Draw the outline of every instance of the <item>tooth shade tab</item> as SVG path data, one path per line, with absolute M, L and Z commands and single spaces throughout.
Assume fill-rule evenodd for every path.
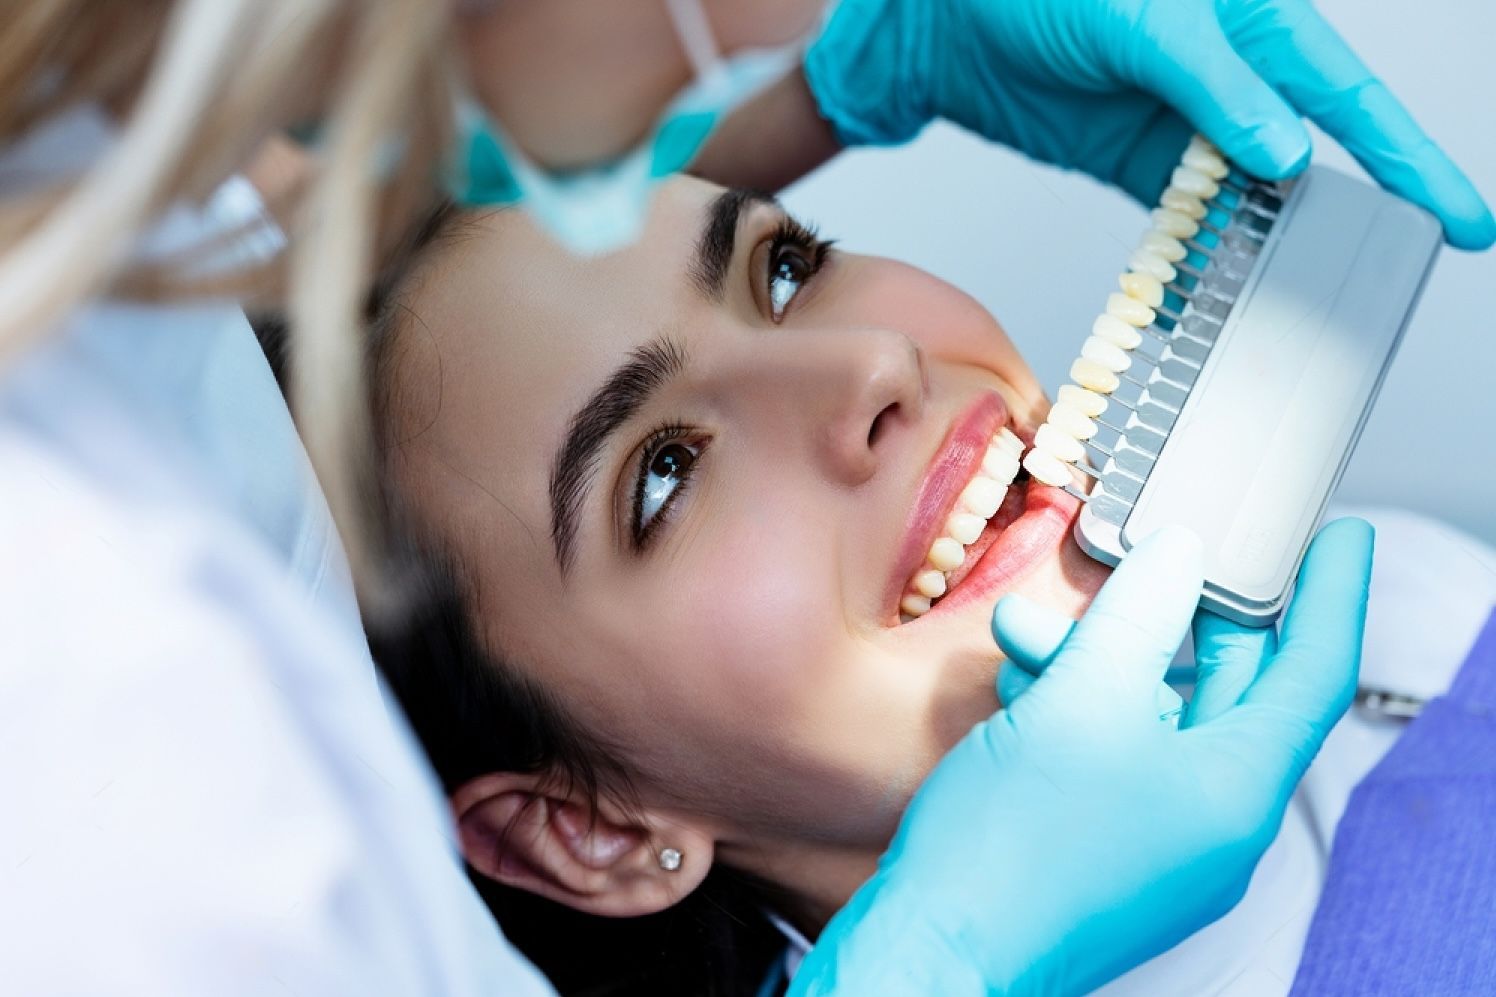
M 938 598 L 946 592 L 946 581 L 945 576 L 940 570 L 932 569 L 927 569 L 919 572 L 914 576 L 913 587 L 918 594 L 932 600 Z
M 1068 405 L 1088 417 L 1093 418 L 1102 414 L 1109 407 L 1105 397 L 1087 389 L 1073 384 L 1067 384 L 1060 387 L 1057 394 L 1058 403 Z
M 1218 157 L 1221 155 L 1218 148 L 1207 138 L 1201 134 L 1194 133 L 1189 142 L 1185 153 L 1194 150 L 1210 153 Z
M 1203 219 L 1207 212 L 1207 208 L 1199 196 L 1188 192 L 1177 187 L 1171 186 L 1165 190 L 1160 199 L 1160 206 L 1185 214 L 1195 221 Z
M 1120 348 L 1096 336 L 1089 336 L 1082 346 L 1082 358 L 1093 361 L 1115 373 L 1119 373 L 1128 369 L 1131 365 L 1131 358 Z
M 1130 297 L 1148 306 L 1155 308 L 1162 304 L 1164 295 L 1162 283 L 1148 273 L 1128 272 L 1119 276 L 1119 286 Z
M 1216 180 L 1224 179 L 1229 173 L 1229 166 L 1215 149 L 1192 141 L 1181 159 L 1183 165 L 1200 172 Z
M 900 603 L 900 609 L 903 614 L 916 618 L 922 616 L 930 610 L 931 606 L 930 599 L 915 593 L 909 593 L 904 596 Z
M 1156 315 L 1150 307 L 1125 294 L 1113 292 L 1107 299 L 1106 312 L 1122 321 L 1139 328 L 1151 325 L 1156 319 Z
M 954 539 L 959 545 L 968 545 L 974 543 L 980 536 L 986 525 L 986 520 L 973 514 L 965 512 L 956 512 L 947 520 L 946 529 L 950 539 Z M 934 564 L 934 547 L 932 544 L 932 555 L 930 559 Z
M 1046 485 L 1054 487 L 1063 487 L 1071 483 L 1073 475 L 1067 464 L 1052 455 L 1035 447 L 1024 456 L 1023 465 L 1035 479 Z
M 1185 258 L 1187 251 L 1182 243 L 1176 238 L 1165 233 L 1154 231 L 1148 231 L 1142 238 L 1139 248 L 1159 255 L 1171 263 L 1177 263 Z
M 995 443 L 989 447 L 984 456 L 981 469 L 983 474 L 1005 487 L 1013 481 L 1019 469 L 1019 456 L 999 444 Z
M 1142 337 L 1137 328 L 1111 314 L 1102 314 L 1093 322 L 1092 335 L 1125 350 L 1135 349 L 1141 342 Z
M 1098 428 L 1096 423 L 1079 410 L 1064 402 L 1057 402 L 1051 409 L 1046 421 L 1067 435 L 1077 440 L 1086 440 L 1094 436 Z
M 1067 463 L 1074 463 L 1084 458 L 1086 452 L 1080 442 L 1066 434 L 1053 424 L 1047 423 L 1040 426 L 1035 438 L 1035 447 Z
M 1084 357 L 1075 359 L 1070 369 L 1070 377 L 1079 386 L 1101 394 L 1109 394 L 1116 390 L 1120 382 L 1115 373 L 1094 361 Z M 1024 467 L 1029 467 L 1025 461 Z
M 1171 263 L 1155 252 L 1139 248 L 1132 256 L 1129 262 L 1129 266 L 1133 271 L 1149 273 L 1162 283 L 1172 282 L 1177 277 L 1177 270 Z
M 1216 196 L 1221 189 L 1214 179 L 1202 172 L 1187 166 L 1180 166 L 1175 168 L 1171 176 L 1171 185 L 1187 193 L 1206 199 Z
M 978 474 L 962 491 L 959 501 L 961 508 L 985 519 L 990 519 L 1001 505 L 1006 492 L 1006 487 L 994 480 Z
M 1152 217 L 1156 231 L 1177 238 L 1188 238 L 1197 234 L 1200 227 L 1198 223 L 1185 214 L 1166 208 L 1155 208 L 1152 213 Z

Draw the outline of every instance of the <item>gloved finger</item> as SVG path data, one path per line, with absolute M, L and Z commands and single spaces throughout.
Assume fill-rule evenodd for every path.
M 1061 613 L 1018 594 L 1009 594 L 1000 600 L 994 609 L 991 625 L 992 633 L 1000 649 L 1008 660 L 1031 676 L 1037 676 L 1051 663 L 1074 628 L 1075 621 Z
M 1377 181 L 1390 190 L 1431 211 L 1442 223 L 1448 243 L 1462 249 L 1485 249 L 1496 243 L 1496 219 L 1471 182 L 1431 139 L 1381 81 L 1375 77 L 1329 23 L 1308 3 L 1286 2 L 1274 8 L 1261 8 L 1259 14 L 1285 30 L 1241 32 L 1244 55 L 1290 103 L 1343 145 Z
M 1375 533 L 1366 521 L 1350 518 L 1335 521 L 1322 529 L 1309 548 L 1298 577 L 1296 590 L 1284 618 L 1278 654 L 1267 664 L 1241 700 L 1244 704 L 1265 705 L 1310 723 L 1313 734 L 1322 738 L 1350 705 L 1360 661 Z
M 1186 30 L 1175 30 L 1166 35 L 1173 50 L 1160 51 L 1155 58 L 1145 61 L 1142 84 L 1176 109 L 1219 148 L 1247 172 L 1266 179 L 1280 179 L 1298 172 L 1309 163 L 1311 140 L 1296 111 L 1235 51 L 1207 5 L 1201 5 L 1201 18 Z
M 1183 640 L 1197 604 L 1203 582 L 1203 553 L 1201 541 L 1193 532 L 1181 527 L 1166 527 L 1149 536 L 1130 551 L 1099 592 L 1044 675 L 1059 696 L 1068 693 L 1114 695 L 1131 704 L 1153 705 L 1154 692 Z
M 1273 627 L 1246 627 L 1204 609 L 1196 614 L 1193 627 L 1196 662 L 1195 690 L 1186 710 L 1181 726 L 1186 728 L 1205 723 L 1234 706 L 1256 678 L 1260 670 L 1277 651 L 1277 633 Z
M 996 681 L 996 689 L 999 701 L 1005 709 L 1031 688 L 1037 680 L 1035 676 L 1017 665 L 1011 660 L 1005 660 L 1000 666 Z

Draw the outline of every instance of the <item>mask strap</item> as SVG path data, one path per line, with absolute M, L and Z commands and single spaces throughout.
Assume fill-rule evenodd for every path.
M 677 35 L 698 79 L 707 78 L 717 70 L 722 61 L 722 56 L 704 9 L 701 0 L 665 0 L 666 7 Z

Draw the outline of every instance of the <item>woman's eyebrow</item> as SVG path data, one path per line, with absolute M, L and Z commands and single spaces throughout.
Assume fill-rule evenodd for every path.
M 553 460 L 549 483 L 552 541 L 557 562 L 564 578 L 573 560 L 579 512 L 596 475 L 598 458 L 608 441 L 658 389 L 685 369 L 687 358 L 684 348 L 664 334 L 634 350 L 572 416 L 564 439 Z
M 696 246 L 695 255 L 690 270 L 692 280 L 707 299 L 714 302 L 721 300 L 727 274 L 735 248 L 737 224 L 744 208 L 756 204 L 778 205 L 777 199 L 771 195 L 760 191 L 743 188 L 735 188 L 723 192 L 712 201 L 706 213 L 706 220 Z

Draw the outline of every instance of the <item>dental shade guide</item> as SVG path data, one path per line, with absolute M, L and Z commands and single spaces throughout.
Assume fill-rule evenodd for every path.
M 1085 502 L 1074 530 L 1079 545 L 1094 559 L 1113 566 L 1141 539 L 1167 524 L 1189 526 L 1205 543 L 1207 571 L 1201 606 L 1246 625 L 1269 625 L 1279 615 L 1315 528 L 1348 462 L 1442 241 L 1441 227 L 1429 213 L 1376 188 L 1319 166 L 1281 184 L 1256 181 L 1234 168 L 1206 140 L 1196 135 L 1181 159 L 1125 274 L 1091 331 L 1023 465 L 1036 479 L 1062 488 Z

